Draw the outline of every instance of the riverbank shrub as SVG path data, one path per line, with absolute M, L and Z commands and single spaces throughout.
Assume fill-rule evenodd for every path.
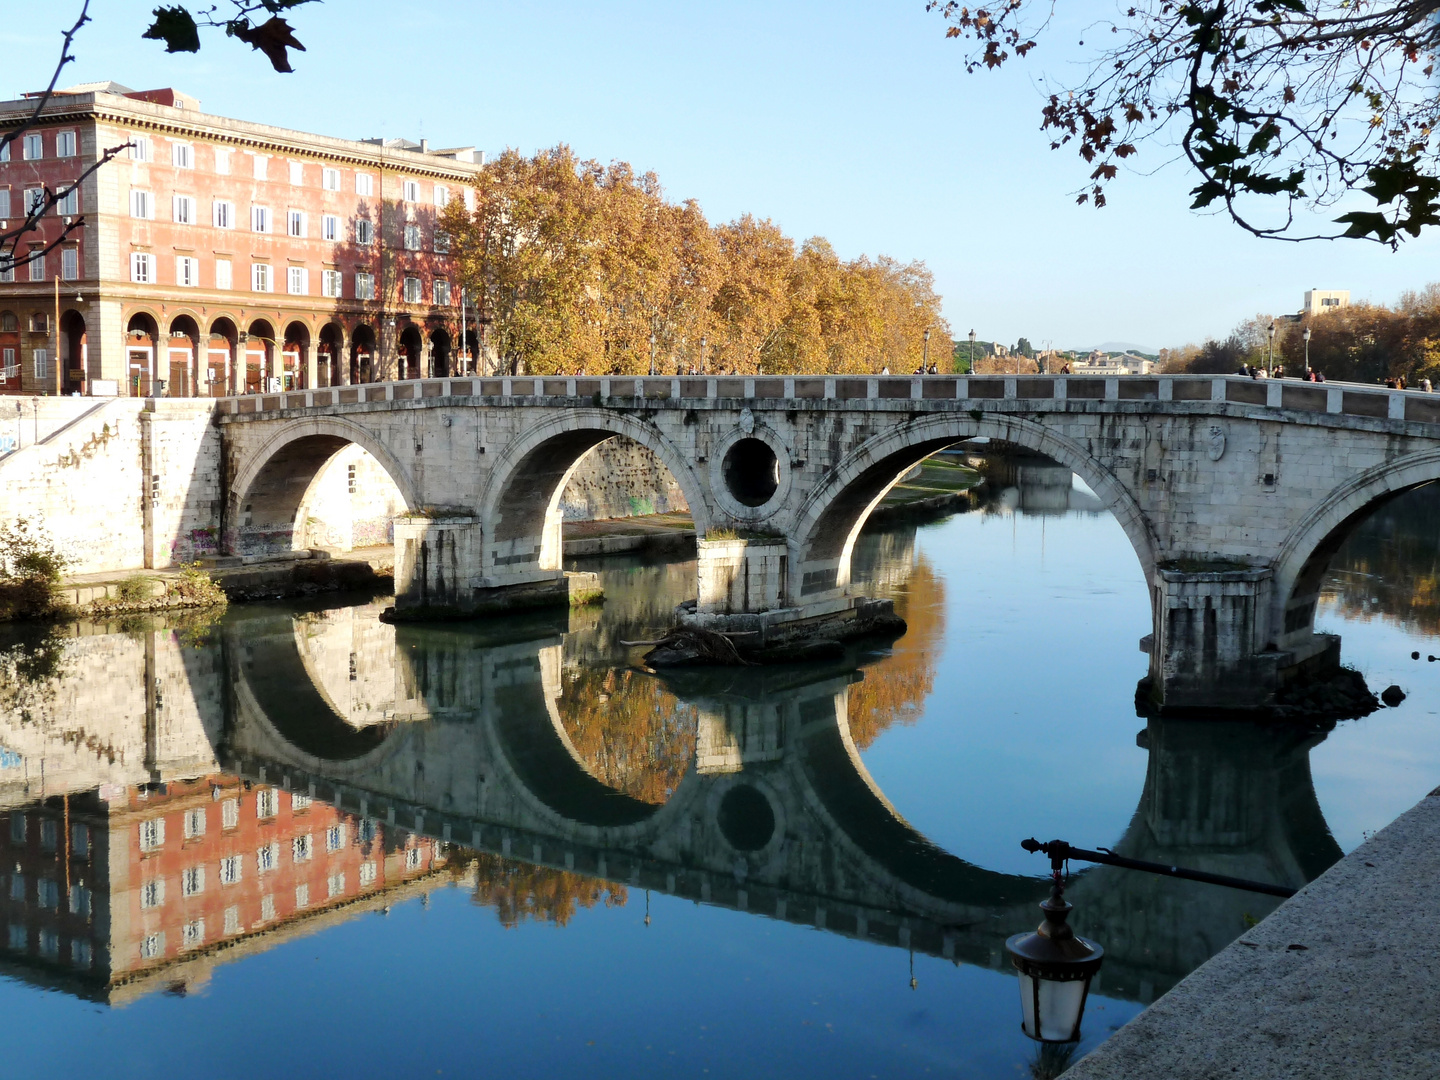
M 0 526 L 0 621 L 53 618 L 64 614 L 67 610 L 60 585 L 67 560 L 56 549 L 52 539 L 44 529 L 24 518 Z

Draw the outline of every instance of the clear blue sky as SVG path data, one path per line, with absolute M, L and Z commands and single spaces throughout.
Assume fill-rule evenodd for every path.
M 1073 205 L 1088 172 L 1069 151 L 1052 152 L 1038 127 L 1041 72 L 1067 73 L 1085 20 L 1110 9 L 1092 0 L 1077 1 L 1029 60 L 997 73 L 965 75 L 960 50 L 920 0 L 680 4 L 646 0 L 579 5 L 463 0 L 333 0 L 298 10 L 291 18 L 310 50 L 296 58 L 297 74 L 282 77 L 241 43 L 209 38 L 199 56 L 166 56 L 157 43 L 138 40 L 156 0 L 93 0 L 95 22 L 84 31 L 66 83 L 109 78 L 137 88 L 173 85 L 199 97 L 206 111 L 338 136 L 427 138 L 436 144 L 533 150 L 564 141 L 586 156 L 623 159 L 658 173 L 672 199 L 696 198 L 713 222 L 750 212 L 773 219 L 794 237 L 827 236 L 843 257 L 877 253 L 925 261 L 934 271 L 954 333 L 1012 342 L 1020 335 L 1068 348 L 1121 340 L 1158 348 L 1221 333 L 1255 312 L 1297 311 L 1305 288 L 1349 288 L 1356 298 L 1389 303 L 1403 290 L 1440 279 L 1440 238 L 1411 242 L 1398 253 L 1354 242 L 1294 245 L 1254 240 L 1222 220 L 1185 210 L 1191 179 L 1179 165 L 1120 179 L 1103 211 Z M 3 30 L 11 92 L 36 89 L 47 80 L 60 30 L 79 0 L 49 0 Z M 1160 166 L 1164 150 L 1146 150 L 1140 167 Z

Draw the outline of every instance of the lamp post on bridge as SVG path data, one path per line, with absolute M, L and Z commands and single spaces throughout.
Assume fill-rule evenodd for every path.
M 968 334 L 969 346 L 969 369 L 967 374 L 974 375 L 974 346 L 976 339 L 976 333 L 974 329 L 971 329 Z
M 1311 328 L 1307 325 L 1304 329 L 1303 333 L 1304 347 L 1305 352 L 1304 355 L 1305 379 L 1309 381 L 1311 373 L 1309 361 L 1309 348 L 1311 336 Z
M 652 331 L 649 337 L 650 350 L 649 375 L 653 377 L 656 373 L 655 362 L 655 356 L 656 334 Z
M 1274 342 L 1276 331 L 1276 323 L 1273 318 L 1270 323 L 1268 332 L 1269 340 L 1267 359 L 1267 377 L 1273 370 L 1273 354 Z
M 931 328 L 928 327 L 923 330 L 923 342 L 922 363 L 925 373 L 928 373 L 929 364 L 928 363 L 928 350 L 931 333 Z

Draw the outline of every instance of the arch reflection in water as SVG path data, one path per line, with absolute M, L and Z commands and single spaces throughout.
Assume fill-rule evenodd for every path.
M 78 863 L 39 822 L 64 820 L 65 804 L 93 832 L 87 851 L 111 844 L 130 870 L 108 878 L 86 869 L 91 898 L 89 995 L 109 998 L 190 978 L 185 967 L 221 941 L 253 951 L 356 903 L 365 843 L 396 853 L 395 885 L 463 878 L 506 919 L 547 918 L 563 923 L 588 904 L 622 902 L 639 887 L 1003 970 L 1002 941 L 1015 927 L 1030 925 L 1045 887 L 1041 879 L 993 872 L 937 847 L 909 825 L 864 770 L 850 718 L 852 705 L 883 678 L 885 659 L 859 651 L 825 666 L 677 672 L 661 680 L 611 664 L 593 683 L 567 679 L 567 656 L 621 656 L 592 612 L 464 627 L 390 628 L 354 608 L 348 613 L 232 617 L 198 649 L 168 631 L 78 639 L 80 649 L 109 649 L 108 668 L 80 663 L 64 681 L 70 704 L 27 725 L 9 712 L 0 740 L 25 766 L 4 778 L 2 806 L 27 820 L 14 845 L 23 868 L 3 884 L 8 924 L 26 927 L 7 956 L 34 981 L 74 977 L 86 954 L 69 945 L 77 929 L 53 885 Z M 1338 854 L 1313 801 L 1306 758 L 1319 733 L 1291 737 L 1276 729 L 1153 721 L 1145 733 L 1151 765 L 1136 817 L 1120 848 L 1132 855 L 1301 885 Z M 1265 912 L 1268 900 L 1099 868 L 1076 881 L 1078 928 L 1107 944 L 1106 993 L 1144 999 L 1163 990 Z M 252 837 L 222 846 L 271 810 L 297 824 L 274 834 L 286 880 L 260 868 L 262 842 Z M 657 725 L 659 750 L 601 724 L 593 754 L 585 733 L 602 709 Z M 239 886 L 259 912 L 229 915 L 222 861 L 240 855 Z M 199 861 L 183 843 L 193 810 L 205 811 Z M 74 735 L 86 722 L 96 743 L 120 750 L 113 761 Z M 165 900 L 151 917 L 145 890 L 159 879 Z M 94 915 L 130 911 L 126 931 Z M 234 799 L 239 832 L 227 832 L 224 804 Z M 328 830 L 346 830 L 333 852 Z M 910 659 L 924 686 L 924 660 Z M 649 752 L 639 768 L 624 756 Z

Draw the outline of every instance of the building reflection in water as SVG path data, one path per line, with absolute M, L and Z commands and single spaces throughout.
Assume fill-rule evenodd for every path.
M 0 847 L 0 955 L 9 974 L 109 1003 L 203 983 L 214 966 L 447 883 L 461 884 L 509 926 L 533 919 L 564 925 L 586 907 L 624 904 L 635 889 L 651 890 L 1005 972 L 1004 936 L 1033 922 L 1043 880 L 986 870 L 932 844 L 897 814 L 859 756 L 889 724 L 914 720 L 931 691 L 943 640 L 944 585 L 915 550 L 913 529 L 862 537 L 856 578 L 895 593 L 911 631 L 891 648 L 867 642 L 834 662 L 791 667 L 641 672 L 623 641 L 645 637 L 688 588 L 687 565 L 612 567 L 606 608 L 463 625 L 394 628 L 378 621 L 379 605 L 313 611 L 235 610 L 216 626 L 90 627 L 0 650 Z M 1129 855 L 1300 886 L 1339 856 L 1315 801 L 1307 756 L 1325 732 L 1209 722 L 1151 720 L 1138 740 L 1150 763 L 1134 818 L 1117 848 Z M 1074 884 L 1080 928 L 1107 943 L 1104 993 L 1143 1001 L 1162 992 L 1271 909 L 1267 898 L 1097 867 Z

